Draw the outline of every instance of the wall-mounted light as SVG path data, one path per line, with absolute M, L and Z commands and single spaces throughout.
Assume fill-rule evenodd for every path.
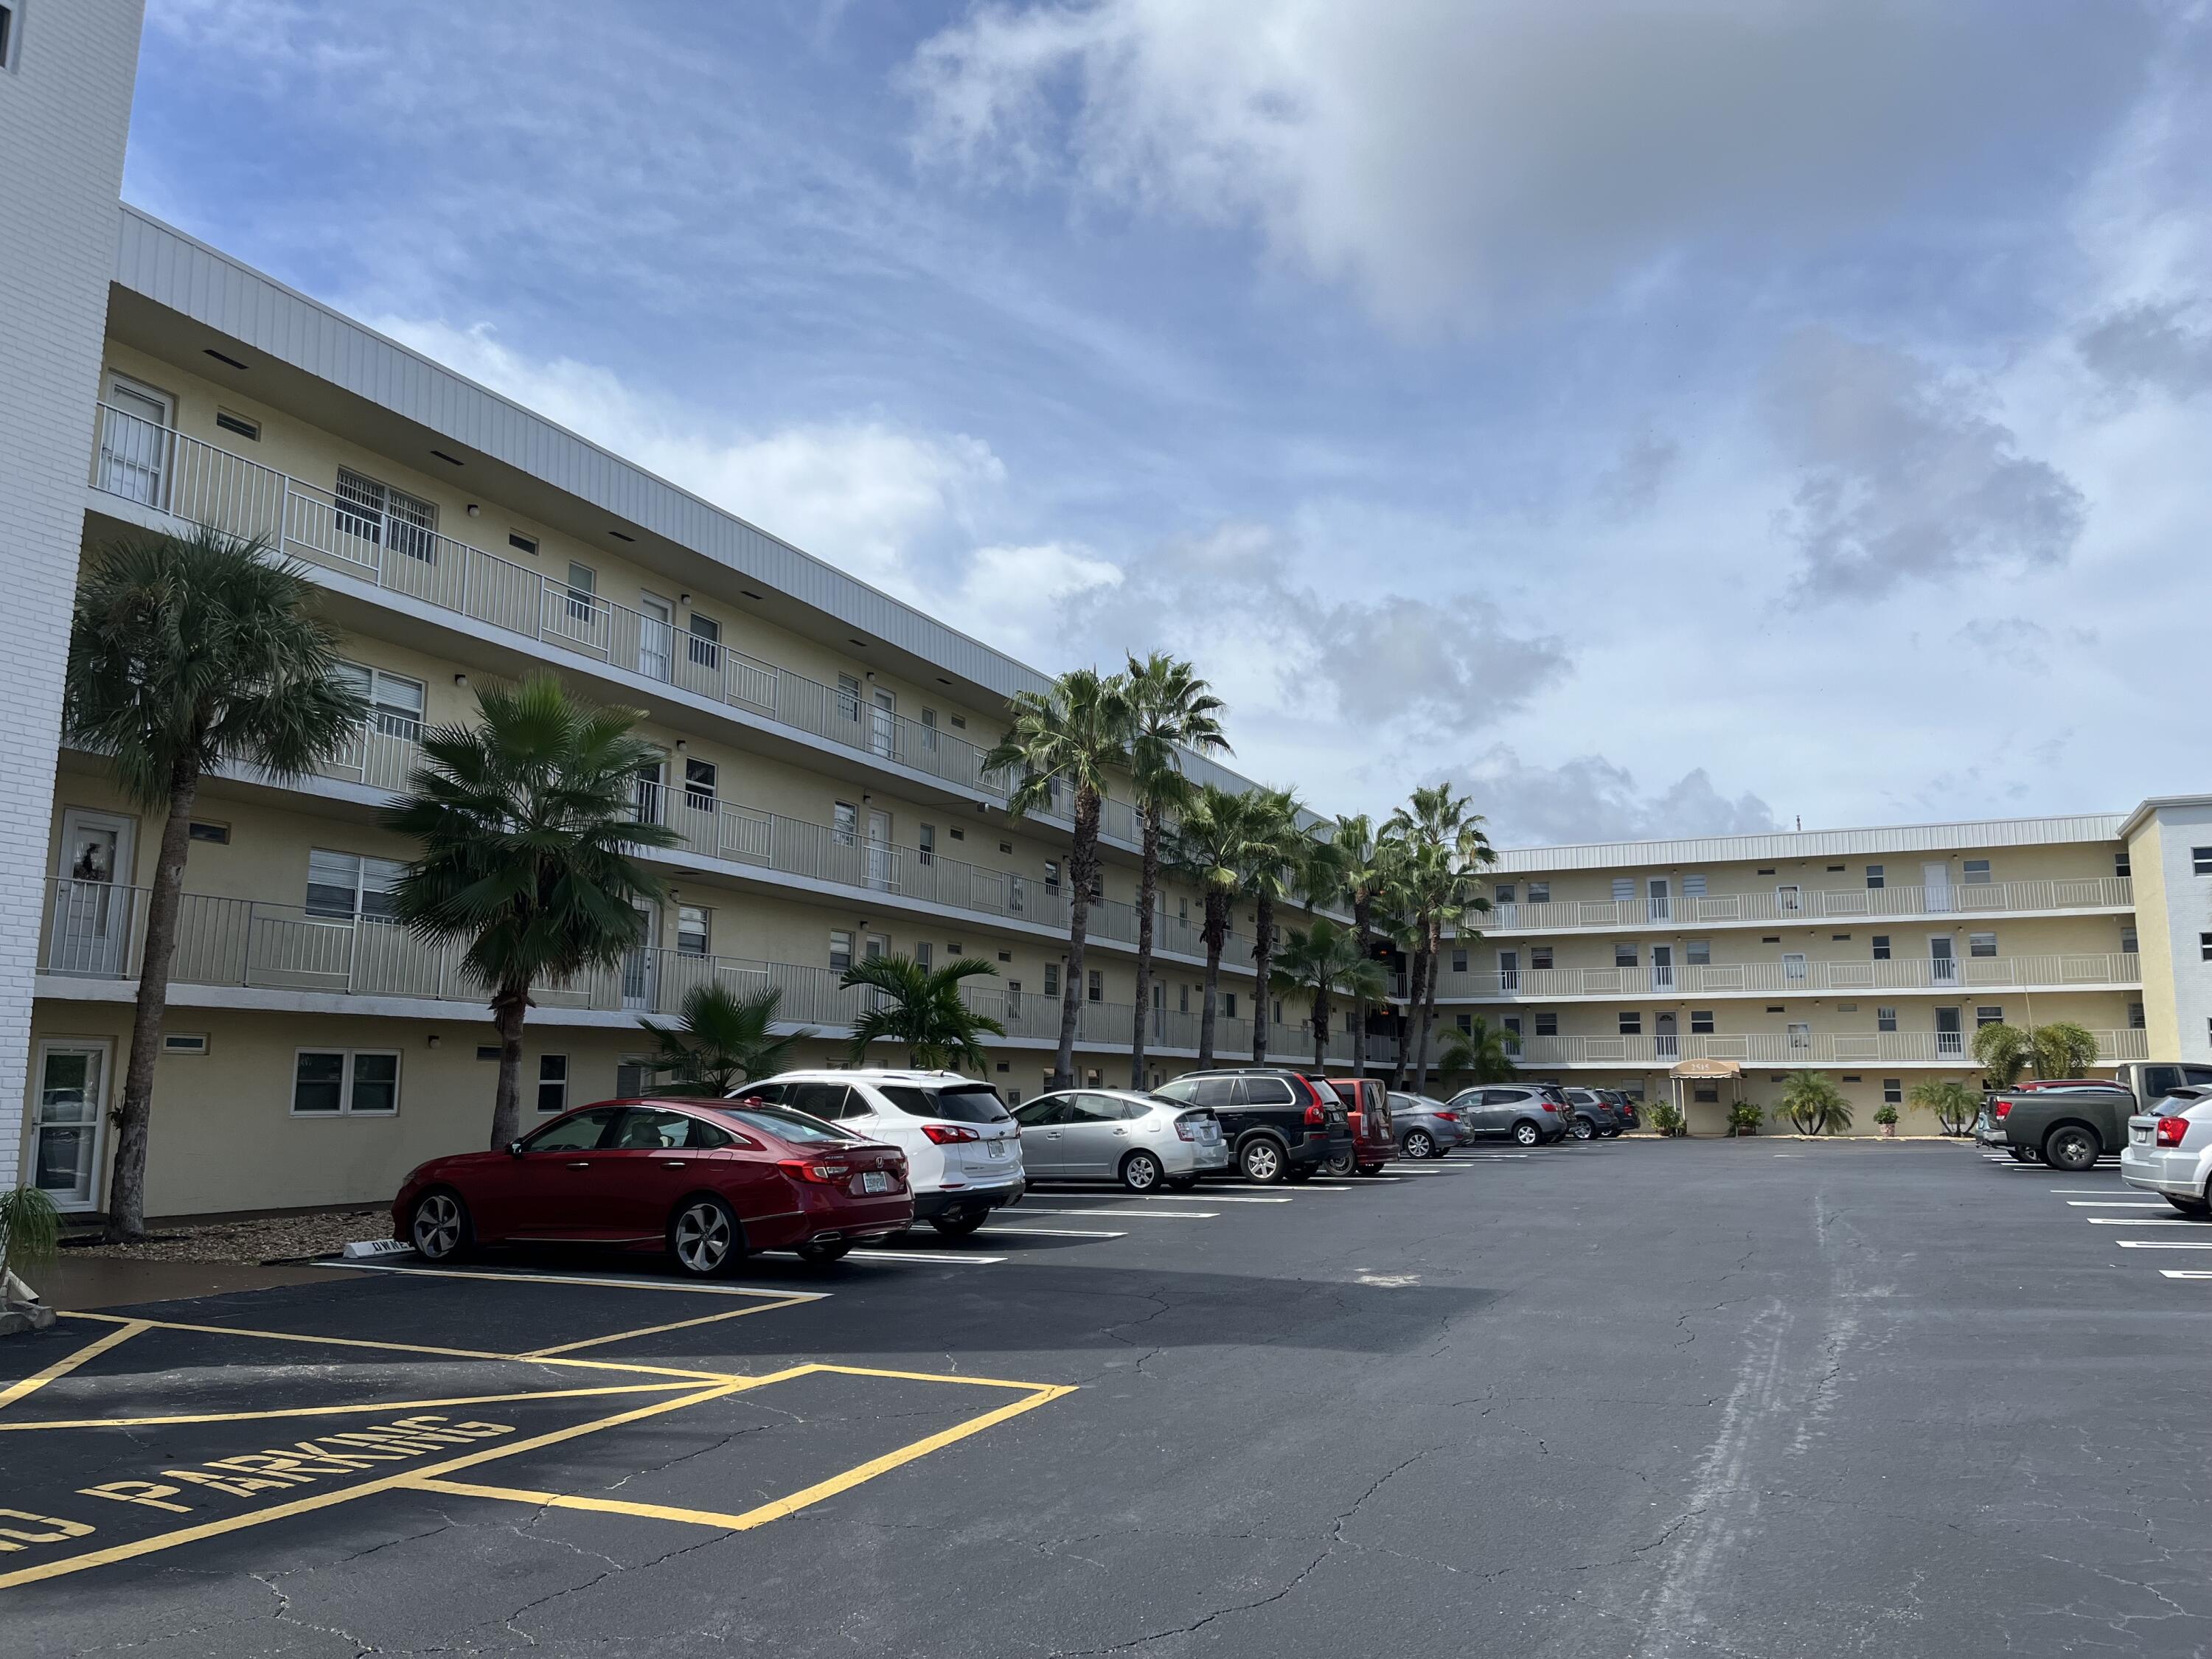
M 481 518 L 481 506 L 477 503 L 471 502 L 467 504 L 465 508 L 466 515 L 471 519 Z
M 692 596 L 687 592 L 679 594 L 679 604 L 687 607 L 691 604 Z
M 866 671 L 864 678 L 869 682 L 873 682 L 877 677 L 873 671 Z
M 674 745 L 676 750 L 680 753 L 685 751 L 687 745 L 687 739 L 678 738 Z
M 434 1049 L 439 1047 L 441 1039 L 438 1033 L 434 1032 L 428 1035 L 427 1039 L 427 1046 Z
M 453 681 L 455 686 L 465 688 L 469 684 L 468 678 L 465 672 L 455 672 L 453 677 Z

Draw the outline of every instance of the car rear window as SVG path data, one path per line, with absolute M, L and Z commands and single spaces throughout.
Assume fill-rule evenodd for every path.
M 803 1144 L 845 1141 L 858 1139 L 850 1133 L 801 1113 L 774 1106 L 723 1108 L 724 1115 L 742 1126 L 788 1141 Z
M 1297 1097 L 1289 1082 L 1280 1077 L 1258 1076 L 1243 1079 L 1247 1103 L 1255 1106 L 1286 1105 L 1297 1103 Z
M 988 1124 L 1008 1121 L 1009 1115 L 994 1089 L 983 1084 L 961 1088 L 927 1089 L 911 1085 L 878 1085 L 878 1091 L 904 1114 L 914 1117 L 974 1124 Z

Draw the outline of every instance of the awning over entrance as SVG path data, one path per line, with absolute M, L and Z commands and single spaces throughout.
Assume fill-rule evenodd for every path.
M 1735 1060 L 1715 1059 L 1693 1059 L 1680 1062 L 1671 1070 L 1668 1076 L 1677 1079 L 1705 1079 L 1733 1078 L 1741 1075 L 1741 1066 Z

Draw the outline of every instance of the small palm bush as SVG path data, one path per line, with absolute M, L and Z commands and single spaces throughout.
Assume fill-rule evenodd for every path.
M 1775 1108 L 1802 1134 L 1814 1135 L 1846 1130 L 1852 1126 L 1852 1114 L 1848 1101 L 1832 1080 L 1824 1073 L 1808 1070 L 1792 1073 Z

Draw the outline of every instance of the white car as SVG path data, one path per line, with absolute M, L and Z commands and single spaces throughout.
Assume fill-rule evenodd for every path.
M 994 1208 L 1018 1203 L 1026 1187 L 1020 1131 L 992 1085 L 951 1072 L 872 1069 L 793 1071 L 737 1088 L 730 1097 L 761 1099 L 823 1120 L 870 1139 L 895 1145 L 906 1154 L 916 1221 L 928 1221 L 940 1234 L 958 1238 L 975 1231 Z
M 1025 1168 L 1034 1178 L 1098 1177 L 1115 1179 L 1133 1192 L 1151 1192 L 1163 1184 L 1181 1190 L 1194 1185 L 1202 1174 L 1226 1171 L 1231 1155 L 1213 1110 L 1128 1090 L 1066 1090 L 1036 1097 L 1015 1110 L 1024 1143 Z
M 2186 1088 L 2174 1090 L 2149 1111 L 2130 1117 L 2127 1143 L 2120 1153 L 2123 1180 L 2130 1186 L 2158 1194 L 2185 1215 L 2203 1218 L 2212 1215 L 2212 1091 Z

